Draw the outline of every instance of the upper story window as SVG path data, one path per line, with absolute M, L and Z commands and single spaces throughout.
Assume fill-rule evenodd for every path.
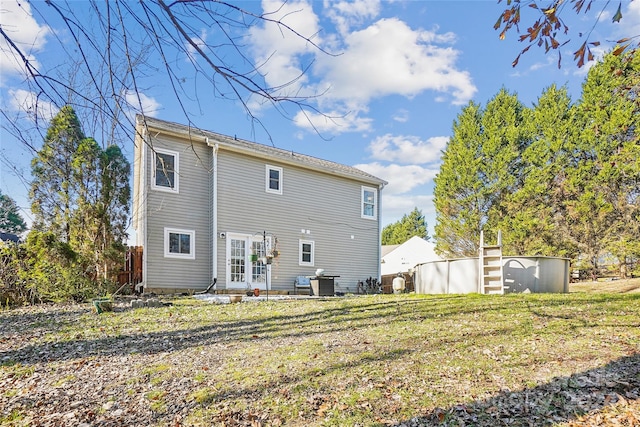
M 282 194 L 283 168 L 279 167 L 267 165 L 266 168 L 266 177 L 265 181 L 266 187 L 266 192 L 278 194 Z
M 164 256 L 167 257 L 178 258 L 195 259 L 195 231 L 191 230 L 182 230 L 180 229 L 164 228 Z
M 179 174 L 179 153 L 173 151 L 161 149 L 155 149 L 154 157 L 155 161 L 154 173 L 152 185 L 153 188 L 158 190 L 165 191 L 178 192 Z
M 308 240 L 299 240 L 299 265 L 304 266 L 314 266 L 314 241 Z
M 362 187 L 361 200 L 361 217 L 369 219 L 377 219 L 377 189 L 370 187 Z

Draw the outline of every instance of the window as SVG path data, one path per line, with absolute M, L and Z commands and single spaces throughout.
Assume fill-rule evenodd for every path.
M 306 240 L 299 240 L 299 265 L 304 266 L 314 266 L 314 241 Z
M 178 192 L 179 160 L 179 154 L 176 152 L 160 149 L 155 149 L 155 164 L 153 182 L 152 187 L 157 190 L 165 191 Z
M 280 167 L 266 165 L 266 192 L 278 194 L 282 194 L 282 187 L 283 169 Z
M 361 214 L 362 218 L 375 219 L 377 218 L 377 191 L 375 188 L 367 187 L 362 187 L 361 203 L 362 209 Z
M 164 228 L 164 256 L 167 257 L 176 258 L 195 259 L 195 231 L 191 230 L 184 230 L 168 228 Z

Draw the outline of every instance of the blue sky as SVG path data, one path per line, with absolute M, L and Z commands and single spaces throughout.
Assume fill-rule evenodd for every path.
M 501 41 L 493 26 L 504 6 L 492 0 L 462 1 L 291 1 L 281 8 L 277 0 L 237 2 L 243 7 L 255 11 L 272 11 L 293 29 L 310 38 L 320 49 L 264 23 L 240 34 L 246 56 L 260 64 L 267 83 L 276 87 L 307 71 L 283 92 L 318 96 L 308 102 L 334 120 L 328 120 L 310 110 L 303 112 L 288 109 L 288 117 L 252 98 L 248 103 L 265 127 L 253 126 L 239 102 L 209 97 L 211 88 L 189 74 L 188 58 L 174 58 L 198 98 L 184 104 L 193 122 L 200 128 L 323 158 L 363 169 L 389 182 L 382 195 L 383 225 L 393 223 L 417 206 L 426 215 L 431 233 L 436 220 L 432 202 L 433 180 L 439 169 L 441 152 L 451 134 L 453 121 L 469 100 L 484 105 L 503 87 L 516 94 L 525 105 L 532 105 L 548 85 L 567 85 L 573 100 L 577 100 L 589 65 L 578 70 L 572 59 L 577 43 L 562 48 L 563 66 L 557 69 L 557 53 L 546 54 L 535 47 L 522 57 L 516 69 L 510 65 L 524 46 L 514 31 Z M 50 17 L 44 2 L 27 3 L 1 0 L 0 25 L 25 47 L 42 70 L 54 70 L 65 67 L 67 52 L 73 51 L 63 24 Z M 30 223 L 27 181 L 32 152 L 3 129 L 0 134 L 0 190 L 16 200 Z M 4 42 L 0 43 L 0 78 L 1 108 L 9 113 L 32 106 L 33 96 L 9 53 L 10 49 Z M 185 116 L 178 106 L 162 73 L 146 77 L 141 96 L 143 113 L 165 120 L 185 123 Z M 619 37 L 640 34 L 640 0 L 622 2 L 623 21 L 613 25 L 607 11 L 590 37 L 604 43 L 593 52 L 600 55 Z M 591 11 L 578 17 L 569 9 L 564 15 L 576 41 L 578 31 L 589 32 L 603 2 L 596 1 Z M 201 28 L 193 37 L 198 44 L 216 44 L 217 34 L 210 28 Z M 45 119 L 56 112 L 56 106 L 39 103 L 40 114 Z M 82 11 L 83 2 L 69 2 L 68 7 Z M 523 27 L 533 22 L 533 15 L 523 15 Z M 130 142 L 123 143 L 128 156 L 133 152 Z M 42 141 L 34 138 L 36 148 Z

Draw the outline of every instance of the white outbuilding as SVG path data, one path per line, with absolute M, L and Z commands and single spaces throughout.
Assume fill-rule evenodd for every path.
M 382 246 L 381 272 L 381 276 L 396 275 L 399 273 L 407 273 L 416 265 L 442 259 L 434 252 L 435 244 L 417 236 L 414 236 L 402 244 L 398 245 L 386 245 Z

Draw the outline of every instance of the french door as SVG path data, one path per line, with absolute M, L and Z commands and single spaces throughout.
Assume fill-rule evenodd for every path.
M 255 236 L 236 233 L 227 233 L 227 244 L 226 257 L 227 271 L 226 276 L 227 288 L 236 289 L 245 288 L 266 290 L 268 280 L 267 274 L 270 274 L 266 265 L 262 264 L 258 259 L 265 255 L 265 251 L 263 238 L 260 234 Z M 270 247 L 270 240 L 267 238 L 267 246 Z

